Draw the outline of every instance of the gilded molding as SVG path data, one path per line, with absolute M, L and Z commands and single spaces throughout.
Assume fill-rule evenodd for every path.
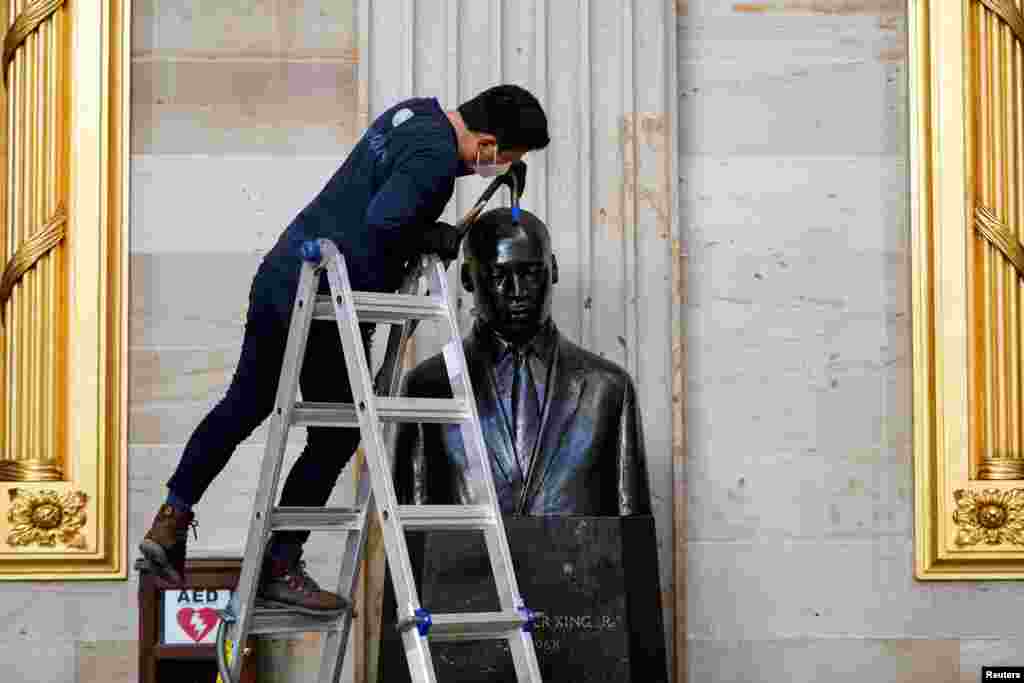
M 1007 481 L 1015 481 L 1024 479 L 1024 459 L 1016 458 L 1002 458 L 998 459 L 992 458 L 984 458 L 979 466 L 978 478 L 982 480 L 994 481 L 998 480 Z
M 954 521 L 959 527 L 955 541 L 958 546 L 976 545 L 983 542 L 990 545 L 1009 544 L 1024 545 L 1024 489 L 1017 489 L 1002 491 L 995 489 L 976 491 L 958 489 L 953 493 L 957 508 L 953 514 Z
M 85 507 L 89 497 L 81 491 L 72 491 L 61 495 L 51 489 L 36 492 L 11 489 L 9 493 L 11 498 L 11 508 L 8 513 L 8 520 L 12 525 L 6 544 L 16 547 L 35 545 L 54 548 L 59 542 L 68 548 L 81 549 L 86 548 L 86 539 L 82 530 L 86 523 Z
M 22 10 L 4 37 L 3 46 L 2 65 L 5 87 L 7 83 L 8 68 L 16 51 L 26 39 L 30 35 L 45 21 L 64 5 L 65 0 L 38 0 Z
M 51 225 L 50 243 L 57 241 L 57 221 L 67 236 L 25 272 L 8 300 L 2 337 L 17 341 L 5 349 L 5 370 L 14 369 L 2 386 L 4 468 L 42 472 L 40 466 L 57 465 L 65 469 L 62 480 L 40 484 L 0 481 L 0 581 L 125 579 L 127 575 L 127 397 L 129 184 L 131 3 L 126 0 L 50 3 L 22 0 L 17 7 L 31 7 L 6 34 L 8 101 L 18 103 L 6 124 L 9 149 L 36 150 L 7 170 L 7 222 L 0 271 L 6 271 L 8 286 L 16 278 L 6 264 L 19 251 L 19 270 L 28 266 L 26 237 Z M 43 21 L 44 8 L 58 8 Z M 17 497 L 3 492 L 17 488 Z M 22 34 L 28 39 L 15 48 Z
M 1019 229 L 1010 207 L 1020 206 L 1024 165 L 1014 135 L 1024 109 L 1024 85 L 1013 62 L 1015 44 L 1024 37 L 1024 17 L 1005 0 L 908 0 L 908 79 L 912 268 L 914 511 L 915 578 L 922 580 L 1020 580 L 1024 575 L 1024 482 L 1020 481 L 1024 427 L 1019 408 L 1024 397 L 1018 379 L 1024 362 L 1024 306 L 1020 297 L 1024 247 L 1013 230 Z
M 20 245 L 14 256 L 6 266 L 0 279 L 0 324 L 3 324 L 3 308 L 18 281 L 45 255 L 62 241 L 66 235 L 67 213 L 62 205 L 57 208 L 54 215 L 40 231 L 34 234 Z
M 59 464 L 51 461 L 33 460 L 0 460 L 0 482 L 44 482 L 61 481 L 63 477 L 63 471 Z

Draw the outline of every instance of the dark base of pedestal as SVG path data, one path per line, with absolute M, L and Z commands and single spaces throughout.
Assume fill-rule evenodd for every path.
M 532 635 L 543 680 L 580 683 L 668 682 L 658 571 L 656 538 L 653 517 L 628 518 L 598 517 L 508 517 L 505 524 L 521 594 L 531 610 L 543 613 Z M 481 533 L 431 532 L 427 534 L 410 534 L 410 549 L 421 583 L 420 593 L 422 605 L 434 613 L 497 610 L 498 600 Z M 489 681 L 515 683 L 517 679 L 507 646 L 502 640 L 431 644 L 437 679 L 450 683 Z M 385 590 L 378 683 L 404 683 L 410 679 L 400 637 L 394 628 L 395 602 L 388 574 Z
M 167 660 L 160 663 L 158 669 L 158 681 L 173 681 L 177 683 L 216 683 L 218 674 L 215 662 L 207 661 L 185 661 Z

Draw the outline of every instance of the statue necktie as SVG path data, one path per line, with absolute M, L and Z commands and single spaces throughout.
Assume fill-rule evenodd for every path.
M 539 435 L 540 407 L 537 393 L 529 366 L 529 357 L 527 353 L 516 351 L 514 358 L 512 397 L 512 420 L 515 436 L 515 448 L 524 479 L 530 464 L 530 458 L 534 443 Z

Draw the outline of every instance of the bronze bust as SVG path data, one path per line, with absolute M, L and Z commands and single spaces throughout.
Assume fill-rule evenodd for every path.
M 560 333 L 550 316 L 552 289 L 558 280 L 558 269 L 546 225 L 531 213 L 522 210 L 517 224 L 509 209 L 494 209 L 480 217 L 464 241 L 465 261 L 461 273 L 464 288 L 473 294 L 478 320 L 463 342 L 502 514 L 627 516 L 650 514 L 649 490 L 640 417 L 633 380 L 621 367 L 574 344 Z M 472 502 L 465 474 L 466 459 L 459 428 L 452 424 L 401 424 L 396 436 L 395 481 L 399 502 L 410 504 L 462 504 Z M 441 353 L 419 364 L 405 379 L 404 394 L 413 397 L 451 397 L 451 389 Z

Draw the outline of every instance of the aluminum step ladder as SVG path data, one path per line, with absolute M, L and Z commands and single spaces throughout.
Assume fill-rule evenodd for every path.
M 508 643 L 520 683 L 542 683 L 532 638 L 537 616 L 522 603 L 489 463 L 445 269 L 436 255 L 423 256 L 408 275 L 399 294 L 353 292 L 343 256 L 329 239 L 303 243 L 304 260 L 253 510 L 239 582 L 229 607 L 222 611 L 217 641 L 218 666 L 224 683 L 237 682 L 246 653 L 226 659 L 225 644 L 246 642 L 251 635 L 322 631 L 320 683 L 336 683 L 340 676 L 354 613 L 352 608 L 372 510 L 378 510 L 398 611 L 397 619 L 413 683 L 436 683 L 430 641 L 502 639 Z M 346 530 L 346 539 L 337 590 L 347 607 L 340 616 L 310 616 L 287 609 L 260 607 L 254 596 L 271 532 L 290 530 Z M 404 532 L 411 529 L 483 531 L 500 601 L 500 612 L 432 614 L 420 605 Z M 359 427 L 365 452 L 354 508 L 275 506 L 289 428 L 308 426 Z M 392 479 L 393 465 L 385 447 L 396 422 L 458 423 L 469 460 L 474 505 L 398 505 Z M 337 320 L 354 404 L 296 402 L 298 381 L 312 319 Z M 449 340 L 442 349 L 454 399 L 398 398 L 400 361 L 407 339 L 421 319 L 447 323 Z M 361 340 L 360 323 L 392 324 L 387 356 L 375 391 Z M 317 286 L 322 270 L 327 272 L 331 295 L 317 296 Z M 427 281 L 427 294 L 418 294 L 421 276 Z

